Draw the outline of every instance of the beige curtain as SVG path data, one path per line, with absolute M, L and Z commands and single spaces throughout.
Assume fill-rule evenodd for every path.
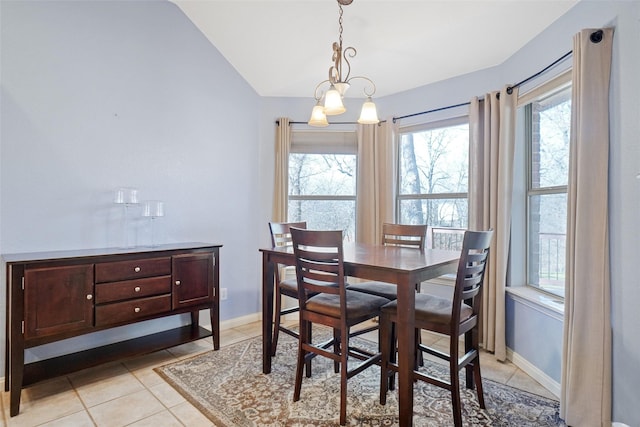
M 291 146 L 291 133 L 290 120 L 287 118 L 279 118 L 276 129 L 275 148 L 274 194 L 273 199 L 273 204 L 272 221 L 277 222 L 286 222 L 288 209 L 288 166 L 289 154 Z
M 611 426 L 611 348 L 608 205 L 609 108 L 608 101 L 613 29 L 605 29 L 600 33 L 594 30 L 583 30 L 574 37 L 573 52 L 573 82 L 568 195 L 567 250 L 567 271 L 565 294 L 564 345 L 561 388 L 561 416 L 570 426 Z
M 393 123 L 391 118 L 378 125 L 358 125 L 357 129 L 358 145 L 357 189 L 356 204 L 357 226 L 356 237 L 359 242 L 375 244 L 380 242 L 382 231 L 382 222 L 395 222 L 395 196 L 397 175 L 396 171 L 397 167 L 397 124 Z
M 469 228 L 475 230 L 494 229 L 494 235 L 483 294 L 482 319 L 482 342 L 485 349 L 494 353 L 496 358 L 502 361 L 506 359 L 505 324 L 505 292 L 509 254 L 511 221 L 511 211 L 515 138 L 515 118 L 517 90 L 509 94 L 506 86 L 499 94 L 495 92 L 485 95 L 482 101 L 476 97 L 471 100 L 469 120 L 470 128 Z

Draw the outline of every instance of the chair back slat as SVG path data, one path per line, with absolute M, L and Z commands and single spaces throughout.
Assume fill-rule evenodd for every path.
M 457 319 L 459 321 L 462 304 L 466 302 L 472 306 L 474 315 L 478 315 L 480 298 L 477 298 L 481 292 L 489 254 L 489 250 L 493 234 L 493 230 L 486 231 L 465 231 L 464 238 L 457 273 L 453 299 L 453 308 L 452 319 Z M 457 328 L 458 322 L 453 321 L 452 327 Z
M 339 230 L 324 231 L 310 230 L 292 227 L 291 232 L 294 252 L 296 259 L 296 271 L 300 306 L 304 307 L 308 296 L 317 293 L 324 293 L 341 295 L 341 300 L 345 300 L 345 289 L 343 255 L 343 232 Z
M 292 247 L 292 242 L 290 230 L 291 227 L 306 229 L 307 225 L 306 220 L 301 222 L 269 222 L 269 227 L 271 239 L 272 247 Z M 276 282 L 279 283 L 281 279 L 280 267 L 276 268 L 275 277 Z
M 412 247 L 424 250 L 425 246 L 427 226 L 425 225 L 401 224 L 383 223 L 382 236 L 382 244 L 407 247 Z

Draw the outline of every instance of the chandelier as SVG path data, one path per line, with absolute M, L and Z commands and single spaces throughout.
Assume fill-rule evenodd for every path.
M 341 6 L 351 4 L 353 0 L 337 0 L 339 7 L 339 41 L 332 44 L 333 54 L 332 58 L 333 64 L 329 69 L 328 79 L 321 82 L 315 88 L 314 97 L 317 103 L 313 108 L 308 124 L 312 126 L 321 127 L 328 125 L 327 116 L 341 114 L 346 111 L 343 101 L 344 95 L 350 86 L 350 82 L 357 79 L 365 80 L 364 94 L 367 98 L 363 104 L 358 123 L 365 124 L 375 124 L 379 123 L 376 107 L 371 97 L 375 94 L 376 87 L 372 80 L 363 76 L 350 76 L 350 63 L 348 58 L 354 58 L 358 52 L 352 47 L 343 48 L 342 37 L 343 28 L 342 21 L 343 10 Z

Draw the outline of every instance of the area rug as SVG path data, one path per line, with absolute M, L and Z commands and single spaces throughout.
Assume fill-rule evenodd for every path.
M 313 362 L 312 378 L 303 378 L 301 397 L 297 403 L 292 400 L 297 347 L 297 341 L 282 333 L 277 354 L 272 361 L 272 373 L 262 374 L 262 343 L 260 337 L 241 342 L 157 368 L 157 372 L 175 389 L 219 427 L 288 426 L 323 427 L 338 426 L 340 385 L 339 375 L 333 372 L 333 361 L 318 356 Z M 485 410 L 480 409 L 474 392 L 461 386 L 463 406 L 463 421 L 465 426 L 549 426 L 560 427 L 566 425 L 558 418 L 559 402 L 484 379 Z M 379 405 L 379 367 L 374 366 L 348 380 L 347 426 L 398 426 L 398 409 L 397 392 L 389 391 L 386 405 Z M 453 426 L 450 394 L 445 390 L 419 381 L 414 387 L 414 426 Z M 447 377 L 447 369 L 438 363 L 427 363 L 424 370 L 430 373 Z M 354 338 L 358 345 L 371 346 L 376 344 L 361 338 Z M 460 381 L 464 385 L 464 373 Z

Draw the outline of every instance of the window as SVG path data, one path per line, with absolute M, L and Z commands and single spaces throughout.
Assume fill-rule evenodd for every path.
M 292 143 L 289 159 L 289 186 L 288 221 L 307 221 L 308 228 L 319 229 L 343 229 L 345 241 L 355 241 L 357 141 L 355 132 L 317 131 L 293 131 L 292 136 Z
M 529 284 L 542 290 L 564 297 L 568 173 L 569 157 L 569 141 L 571 117 L 571 87 L 565 87 L 544 95 L 524 106 L 525 130 L 528 152 L 527 203 L 527 278 Z
M 399 222 L 407 224 L 426 224 L 432 227 L 467 228 L 468 218 L 468 201 L 467 197 L 468 185 L 469 130 L 468 119 L 467 117 L 400 130 L 397 207 Z

